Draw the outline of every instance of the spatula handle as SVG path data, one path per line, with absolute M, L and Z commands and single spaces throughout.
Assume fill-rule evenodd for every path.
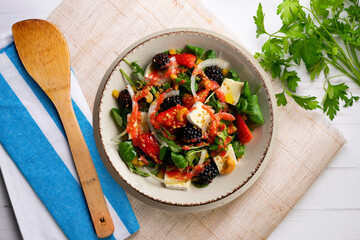
M 77 171 L 87 203 L 96 233 L 98 237 L 103 238 L 111 235 L 114 231 L 114 227 L 111 216 L 108 209 L 96 170 L 90 154 L 80 128 L 75 116 L 70 96 L 64 98 L 63 94 L 62 96 L 57 96 L 52 99 L 58 99 L 54 103 L 58 111 L 64 127 L 69 144 Z

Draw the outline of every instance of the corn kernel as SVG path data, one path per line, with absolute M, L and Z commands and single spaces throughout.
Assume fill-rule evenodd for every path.
M 158 98 L 160 94 L 160 92 L 156 92 L 155 95 L 156 98 Z
M 146 101 L 147 103 L 151 103 L 153 100 L 153 96 L 149 91 L 146 96 L 145 95 Z
M 175 49 L 170 49 L 169 52 L 170 55 L 175 55 L 177 53 Z
M 177 75 L 173 73 L 170 75 L 171 80 L 172 79 L 173 80 L 177 79 Z
M 227 75 L 229 71 L 229 69 L 226 69 L 226 68 L 222 70 L 222 72 L 223 76 L 227 76 Z
M 176 82 L 174 85 L 175 90 L 178 90 L 179 86 L 178 82 L 177 84 Z
M 119 93 L 115 88 L 112 93 L 113 97 L 118 98 L 119 97 Z
M 197 64 L 197 65 L 203 61 L 204 60 L 198 59 L 197 59 L 195 63 Z

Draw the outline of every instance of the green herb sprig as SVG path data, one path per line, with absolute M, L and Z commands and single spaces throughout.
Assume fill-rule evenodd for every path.
M 255 56 L 265 70 L 270 72 L 273 78 L 279 78 L 283 85 L 283 91 L 275 95 L 278 106 L 287 104 L 287 96 L 293 98 L 303 109 L 310 110 L 321 108 L 332 121 L 339 110 L 340 101 L 344 101 L 344 107 L 352 106 L 354 101 L 358 101 L 360 97 L 354 96 L 346 91 L 349 87 L 344 83 L 333 85 L 330 81 L 333 77 L 329 76 L 329 64 L 342 72 L 341 77 L 348 77 L 360 86 L 360 11 L 359 0 L 310 0 L 310 8 L 300 5 L 299 0 L 285 0 L 277 7 L 277 12 L 282 21 L 282 27 L 274 33 L 268 33 L 265 28 L 264 21 L 264 15 L 261 3 L 260 3 L 254 20 L 257 27 L 257 38 L 265 33 L 269 38 L 262 47 L 262 52 L 257 52 Z M 298 67 L 303 61 L 312 81 L 323 72 L 326 78 L 324 85 L 325 96 L 320 104 L 314 96 L 300 96 L 295 94 L 298 84 L 301 80 L 298 76 L 296 71 L 291 71 L 290 67 Z

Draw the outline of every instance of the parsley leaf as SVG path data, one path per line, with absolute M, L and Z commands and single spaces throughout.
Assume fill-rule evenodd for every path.
M 257 39 L 261 34 L 266 34 L 265 28 L 264 25 L 264 14 L 263 12 L 261 3 L 259 3 L 257 11 L 257 15 L 253 17 L 256 25 L 257 26 L 256 35 Z
M 340 109 L 340 101 L 345 102 L 344 107 L 352 106 L 360 97 L 346 94 L 346 84 L 331 85 L 328 80 L 332 78 L 330 74 L 330 66 L 334 67 L 347 77 L 360 86 L 360 9 L 359 0 L 310 0 L 310 7 L 302 6 L 298 0 L 284 0 L 277 6 L 277 13 L 282 21 L 282 25 L 278 31 L 271 33 L 265 32 L 265 15 L 261 4 L 259 3 L 254 21 L 257 27 L 256 34 L 257 39 L 261 34 L 266 34 L 268 38 L 261 48 L 261 52 L 257 52 L 254 56 L 265 70 L 271 73 L 272 78 L 277 78 L 283 83 L 283 91 L 275 95 L 278 106 L 285 106 L 288 101 L 287 96 L 293 99 L 298 105 L 307 110 L 321 108 L 332 120 Z M 324 74 L 326 78 L 325 83 L 325 95 L 321 103 L 313 96 L 300 96 L 295 93 L 299 86 L 300 79 L 297 73 L 303 62 L 311 80 Z M 248 99 L 243 98 L 240 108 L 249 103 Z

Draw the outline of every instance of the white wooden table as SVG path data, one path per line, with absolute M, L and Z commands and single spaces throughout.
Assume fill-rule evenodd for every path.
M 360 103 L 356 103 L 354 107 L 347 109 L 343 109 L 333 122 L 334 126 L 345 136 L 348 142 L 305 195 L 271 235 L 270 239 L 278 240 L 299 239 L 360 239 Z M 246 48 L 253 53 L 260 50 L 264 39 L 256 40 L 252 17 L 256 12 L 259 0 L 225 0 L 221 1 L 213 0 L 201 0 L 229 29 L 235 33 Z M 11 25 L 17 21 L 30 18 L 46 18 L 62 0 L 0 0 L 0 33 L 11 31 Z M 20 239 L 21 237 L 2 177 L 0 172 L 0 239 Z M 261 0 L 266 16 L 266 24 L 271 23 L 270 29 L 276 29 L 279 23 L 275 14 L 277 6 L 282 0 Z M 300 74 L 304 77 L 300 86 L 306 94 L 310 93 L 321 98 L 323 94 L 322 89 L 322 78 L 310 83 L 305 73 Z M 350 84 L 353 95 L 360 95 L 360 87 Z

